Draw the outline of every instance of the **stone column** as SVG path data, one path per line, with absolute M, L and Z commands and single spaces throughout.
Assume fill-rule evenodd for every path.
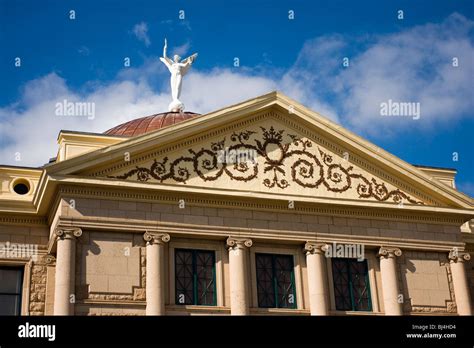
M 236 238 L 229 237 L 226 242 L 229 250 L 230 286 L 231 304 L 231 315 L 249 315 L 249 304 L 247 287 L 249 281 L 247 273 L 247 249 L 252 246 L 252 239 Z
M 54 302 L 54 315 L 74 315 L 75 289 L 75 259 L 76 239 L 82 235 L 82 230 L 79 228 L 58 228 L 55 232 L 57 244 L 56 257 L 55 293 Z
M 470 261 L 470 254 L 466 252 L 462 252 L 457 250 L 455 247 L 449 254 L 450 265 L 457 308 L 458 314 L 461 315 L 473 315 L 473 314 L 469 289 L 464 263 L 466 261 Z
M 304 249 L 306 256 L 308 279 L 309 298 L 310 310 L 311 315 L 328 315 L 329 305 L 329 298 L 327 284 L 327 269 L 325 253 L 327 249 L 327 244 L 323 243 L 318 243 L 306 242 Z
M 165 267 L 164 244 L 170 241 L 170 236 L 167 234 L 158 234 L 146 232 L 144 235 L 144 239 L 146 242 L 146 282 L 146 315 L 165 315 Z
M 380 247 L 378 254 L 380 258 L 380 265 L 383 295 L 384 301 L 385 315 L 403 315 L 402 303 L 399 303 L 398 299 L 400 294 L 397 273 L 396 257 L 402 256 L 402 251 L 398 248 Z

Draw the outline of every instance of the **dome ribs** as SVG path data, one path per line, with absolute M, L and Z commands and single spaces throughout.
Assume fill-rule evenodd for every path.
M 195 117 L 200 116 L 200 114 L 189 112 L 179 113 L 168 112 L 147 116 L 132 120 L 116 126 L 103 133 L 103 134 L 120 136 L 133 137 L 148 133 L 160 129 L 188 120 Z

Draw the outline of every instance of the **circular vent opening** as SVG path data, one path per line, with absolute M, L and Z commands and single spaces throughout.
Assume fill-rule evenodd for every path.
M 30 185 L 28 181 L 23 179 L 19 179 L 13 183 L 13 188 L 14 192 L 20 195 L 24 195 L 28 193 L 30 190 Z

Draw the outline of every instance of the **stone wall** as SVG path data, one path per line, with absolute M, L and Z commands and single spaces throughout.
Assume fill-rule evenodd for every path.
M 332 236 L 356 240 L 361 237 L 371 239 L 399 241 L 409 240 L 458 242 L 460 238 L 459 228 L 449 224 L 420 223 L 388 220 L 312 214 L 294 211 L 267 211 L 236 208 L 208 207 L 187 204 L 184 209 L 175 204 L 138 202 L 103 199 L 65 198 L 64 203 L 74 199 L 75 207 L 61 206 L 60 217 L 86 218 L 94 220 L 127 219 L 130 224 L 146 221 L 180 224 L 184 226 L 202 226 L 203 231 L 213 229 L 221 235 L 172 235 L 172 240 L 187 237 L 198 237 L 204 243 L 208 240 L 223 240 L 227 228 L 240 229 L 255 236 L 255 241 L 269 231 L 278 236 L 275 241 L 273 236 L 264 243 L 276 243 L 298 247 L 300 240 L 291 240 L 292 232 L 309 240 L 323 234 L 329 243 Z M 76 315 L 129 315 L 144 314 L 146 303 L 145 287 L 146 249 L 142 233 L 130 233 L 84 230 L 76 245 Z M 396 260 L 399 264 L 400 288 L 405 299 L 404 308 L 405 313 L 456 313 L 456 308 L 447 253 L 407 251 L 402 249 L 404 254 Z M 29 300 L 29 310 L 32 315 L 52 314 L 54 299 L 54 265 L 47 265 L 44 255 L 49 237 L 49 230 L 46 226 L 22 227 L 6 225 L 0 227 L 0 242 L 21 243 L 39 243 L 43 257 L 30 264 L 31 278 Z M 217 314 L 227 313 L 229 303 L 228 294 L 224 293 L 224 307 L 218 309 L 198 310 L 199 313 L 211 312 Z M 302 274 L 303 302 L 307 302 L 306 270 L 303 266 Z M 228 292 L 228 262 L 222 264 L 225 288 Z M 182 309 L 174 306 L 167 294 L 167 305 L 172 312 L 182 313 Z M 471 260 L 466 265 L 470 280 L 474 280 Z
M 5 251 L 8 246 L 9 252 L 3 252 L 0 256 L 0 261 L 2 265 L 6 265 L 23 268 L 24 272 L 23 284 L 22 309 L 22 314 L 39 315 L 43 315 L 45 311 L 46 276 L 46 248 L 49 238 L 49 234 L 47 226 L 10 224 L 0 225 L 0 242 L 2 251 Z
M 404 299 L 404 312 L 407 313 L 413 312 L 418 313 L 456 313 L 456 307 L 453 287 L 448 257 L 445 253 L 407 251 L 397 260 L 401 278 L 400 286 Z
M 111 315 L 119 313 L 126 314 L 140 314 L 140 305 L 134 305 L 126 311 L 127 303 L 137 301 L 143 305 L 145 301 L 145 292 L 146 249 L 142 234 L 87 231 L 83 231 L 83 235 L 78 240 L 76 247 L 76 298 L 77 302 L 76 309 L 77 314 L 104 315 Z M 138 312 L 133 309 L 138 307 Z M 123 311 L 119 312 L 121 307 Z
M 8 225 L 0 225 L 0 243 L 4 243 L 8 242 L 12 244 L 30 244 L 37 245 L 40 249 L 44 250 L 49 240 L 49 231 L 47 226 L 42 226 L 12 225 Z
M 29 310 L 31 315 L 44 315 L 45 313 L 46 284 L 47 280 L 47 267 L 46 258 L 42 257 L 38 262 L 34 262 L 31 269 L 30 299 Z
M 74 199 L 75 208 L 62 209 L 69 217 L 86 218 L 101 221 L 113 219 L 127 219 L 130 224 L 140 221 L 158 221 L 163 223 L 180 224 L 191 226 L 201 226 L 207 230 L 214 229 L 223 233 L 229 227 L 252 233 L 258 239 L 259 233 L 263 235 L 268 231 L 276 231 L 281 244 L 285 238 L 288 244 L 294 246 L 300 242 L 289 239 L 293 231 L 310 239 L 322 234 L 330 241 L 331 236 L 350 239 L 365 238 L 383 241 L 404 241 L 411 240 L 428 243 L 433 241 L 460 242 L 459 226 L 437 223 L 394 221 L 381 219 L 307 214 L 295 211 L 267 211 L 236 208 L 212 207 L 204 207 L 188 204 L 183 209 L 177 204 L 140 202 L 106 199 L 65 198 L 66 203 Z M 142 314 L 145 301 L 145 290 L 146 250 L 141 233 L 124 233 L 88 231 L 78 240 L 76 278 L 78 298 L 77 313 L 96 315 L 107 315 L 120 312 L 118 303 L 121 303 L 125 314 Z M 456 309 L 447 254 L 443 252 L 413 252 L 402 248 L 403 256 L 398 258 L 400 288 L 404 297 L 404 313 L 455 313 Z M 137 251 L 131 257 L 137 266 L 140 257 L 140 283 L 134 283 L 124 274 L 119 274 L 120 263 L 124 265 L 125 256 L 119 255 L 126 247 L 124 243 L 128 243 L 130 248 Z M 114 240 L 118 243 L 113 249 L 106 247 L 107 259 L 102 262 L 93 254 L 94 248 L 101 248 Z M 224 278 L 228 282 L 228 264 L 223 264 Z M 200 241 L 215 237 L 202 234 Z M 307 285 L 303 283 L 304 293 L 302 297 L 306 299 Z M 185 236 L 173 235 L 172 241 Z M 224 305 L 228 306 L 229 302 L 226 296 Z M 167 305 L 172 306 L 167 295 Z M 302 279 L 306 279 L 306 275 L 303 271 Z M 182 311 L 173 307 L 171 311 Z M 377 289 L 381 292 L 380 286 L 377 282 Z

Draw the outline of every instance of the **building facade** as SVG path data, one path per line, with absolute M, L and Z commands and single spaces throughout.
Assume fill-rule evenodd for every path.
M 16 315 L 288 315 L 473 315 L 474 265 L 471 257 L 474 250 L 474 200 L 455 189 L 455 170 L 411 165 L 281 94 L 273 92 L 205 115 L 189 113 L 164 113 L 130 121 L 101 134 L 61 131 L 57 157 L 40 168 L 0 166 L 0 313 Z

